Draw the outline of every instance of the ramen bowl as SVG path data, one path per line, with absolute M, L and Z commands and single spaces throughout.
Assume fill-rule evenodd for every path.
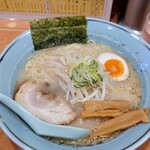
M 47 150 L 51 149 L 66 150 L 89 150 L 93 149 L 110 150 L 117 150 L 128 149 L 132 150 L 136 148 L 146 141 L 150 136 L 150 123 L 141 123 L 128 129 L 124 131 L 117 137 L 103 143 L 91 146 L 81 147 L 74 147 L 67 145 L 61 145 L 57 144 L 38 135 L 19 117 L 13 112 L 4 105 L 0 103 L 0 117 L 1 115 L 0 123 L 1 127 L 8 136 L 17 144 L 24 149 L 42 149 Z M 142 86 L 142 101 L 141 108 L 150 107 L 150 46 L 146 42 L 129 30 L 119 25 L 105 21 L 97 19 L 87 18 L 87 28 L 88 38 L 98 43 L 107 45 L 117 52 L 125 56 L 133 66 L 137 73 L 140 79 Z M 0 92 L 6 95 L 12 99 L 14 94 L 17 79 L 20 71 L 24 66 L 27 61 L 29 56 L 35 52 L 33 44 L 30 30 L 28 30 L 22 34 L 9 44 L 3 52 L 0 57 Z

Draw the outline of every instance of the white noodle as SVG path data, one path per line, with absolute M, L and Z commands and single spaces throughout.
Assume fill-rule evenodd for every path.
M 83 93 L 82 93 L 80 89 L 78 89 L 76 90 L 78 97 L 79 101 L 84 99 Z
M 66 99 L 69 100 L 69 96 L 70 90 L 68 89 L 66 93 Z
M 82 88 L 81 89 L 81 90 L 85 97 L 89 96 L 89 93 L 88 93 L 86 88 L 84 87 Z
M 104 82 L 102 82 L 102 96 L 100 97 L 104 98 L 106 94 L 106 83 Z
M 66 61 L 64 56 L 61 56 L 60 59 L 64 66 L 65 64 L 66 66 Z
M 94 87 L 89 87 L 75 88 L 73 82 L 70 78 L 72 74 L 72 69 L 78 65 L 82 60 L 85 55 L 89 55 L 95 58 L 96 58 L 98 54 L 97 51 L 100 50 L 100 47 L 96 45 L 97 44 L 93 41 L 89 41 L 90 46 L 87 46 L 79 44 L 73 44 L 66 46 L 59 47 L 54 50 L 47 50 L 43 50 L 31 58 L 28 62 L 25 67 L 26 70 L 28 75 L 34 79 L 39 82 L 43 82 L 45 81 L 50 83 L 55 81 L 54 80 L 60 81 L 58 83 L 61 89 L 66 93 L 65 95 L 66 99 L 70 101 L 72 104 L 76 103 L 80 101 L 81 102 L 87 101 L 91 99 L 101 100 L 105 98 L 107 86 L 112 87 L 110 82 L 108 80 L 108 73 L 104 72 L 105 67 L 100 64 L 99 63 L 100 68 L 99 72 L 103 77 L 103 82 L 99 82 L 97 86 L 99 87 L 92 88 Z M 89 75 L 85 73 L 84 76 L 86 79 L 91 80 L 90 76 Z
M 65 91 L 63 92 L 67 92 L 67 86 L 65 82 L 61 81 L 59 81 L 59 82 L 60 87 Z

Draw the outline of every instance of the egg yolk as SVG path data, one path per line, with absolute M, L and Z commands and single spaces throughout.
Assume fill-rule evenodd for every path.
M 106 68 L 106 70 L 111 74 L 108 74 L 112 77 L 117 77 L 121 76 L 124 72 L 124 66 L 122 62 L 116 59 L 111 59 L 107 61 L 106 61 L 104 65 Z

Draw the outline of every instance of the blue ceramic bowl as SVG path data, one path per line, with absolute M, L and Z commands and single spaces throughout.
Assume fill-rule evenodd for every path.
M 128 149 L 132 150 L 136 148 L 144 142 L 150 137 L 150 123 L 146 124 L 142 123 L 127 130 L 122 133 L 121 135 L 114 139 L 105 143 L 87 147 L 80 147 L 76 148 L 69 146 L 62 145 L 58 145 L 39 136 L 35 134 L 25 122 L 9 109 L 2 104 L 0 104 L 0 113 L 1 119 L 0 123 L 1 127 L 8 136 L 21 147 L 24 149 L 42 149 L 47 150 L 51 149 L 60 150 L 95 150 L 93 149 L 102 150 L 117 150 Z M 149 45 L 139 37 L 127 29 L 118 25 L 108 22 L 96 19 L 88 18 L 88 26 L 87 24 L 88 37 L 99 43 L 105 44 L 109 46 L 113 49 L 122 54 L 132 63 L 138 74 L 140 78 L 142 85 L 142 103 L 141 107 L 150 107 L 150 45 Z M 28 30 L 22 34 L 12 42 L 9 45 L 3 52 L 0 57 L 0 92 L 12 98 L 14 93 L 15 86 L 18 74 L 21 68 L 23 67 L 27 60 L 28 56 L 35 52 L 33 45 L 30 31 Z

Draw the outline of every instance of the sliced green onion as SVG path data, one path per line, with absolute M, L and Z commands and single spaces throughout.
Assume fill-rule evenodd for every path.
M 90 65 L 89 66 L 90 69 L 94 69 L 98 67 L 98 63 L 94 60 L 92 60 Z
M 89 86 L 90 85 L 95 87 L 97 84 L 97 82 L 103 81 L 103 77 L 98 73 L 99 68 L 100 69 L 97 61 L 95 60 L 90 56 L 85 56 L 82 61 L 82 63 L 80 63 L 77 67 L 73 68 L 71 77 L 70 78 L 73 82 L 74 80 L 74 85 L 76 88 L 80 88 L 85 86 Z

